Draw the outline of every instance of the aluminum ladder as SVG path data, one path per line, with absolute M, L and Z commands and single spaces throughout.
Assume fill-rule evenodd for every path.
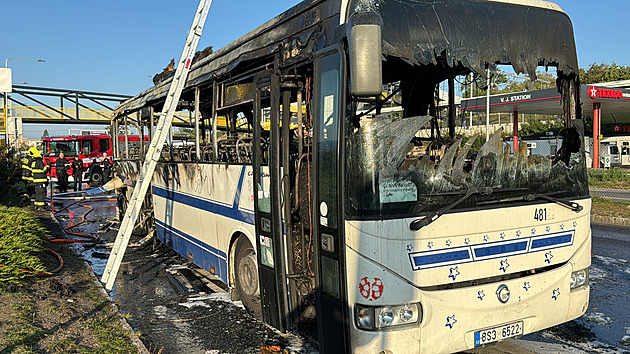
M 175 72 L 159 119 L 137 182 L 123 219 L 101 280 L 107 290 L 112 290 L 118 272 L 146 194 L 152 178 L 157 162 L 161 156 L 162 150 L 170 131 L 173 117 L 189 72 L 192 62 L 210 7 L 212 0 L 200 0 L 191 28 L 188 34 L 181 58 Z

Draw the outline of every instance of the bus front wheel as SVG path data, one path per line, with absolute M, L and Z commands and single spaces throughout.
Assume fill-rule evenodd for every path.
M 257 318 L 261 318 L 261 312 L 260 291 L 256 255 L 254 250 L 247 238 L 241 235 L 237 240 L 235 252 L 236 257 L 235 266 L 235 273 L 236 289 L 241 300 L 248 311 Z

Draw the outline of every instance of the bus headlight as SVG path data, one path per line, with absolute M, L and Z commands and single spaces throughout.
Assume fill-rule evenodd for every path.
M 358 307 L 357 305 L 356 318 L 357 327 L 364 329 L 374 329 L 374 315 L 373 308 L 367 307 Z
M 580 270 L 571 273 L 570 285 L 570 289 L 575 289 L 583 286 L 588 284 L 588 278 L 589 280 L 588 272 L 588 268 Z
M 384 327 L 389 326 L 393 323 L 394 319 L 394 312 L 391 308 L 387 307 L 385 307 L 380 309 L 378 317 L 378 320 L 380 327 Z
M 414 317 L 414 312 L 412 308 L 408 306 L 404 306 L 404 307 L 400 309 L 399 314 L 400 319 L 403 323 L 407 323 L 411 321 Z
M 382 330 L 393 327 L 404 325 L 416 324 L 422 320 L 422 309 L 420 303 L 416 304 L 409 304 L 394 306 L 371 307 L 371 306 L 356 305 L 355 310 L 355 322 L 357 327 L 364 330 Z

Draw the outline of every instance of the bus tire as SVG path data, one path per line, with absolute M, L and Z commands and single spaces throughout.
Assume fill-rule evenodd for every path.
M 245 236 L 240 236 L 236 243 L 235 253 L 236 257 L 235 262 L 235 276 L 236 290 L 243 304 L 250 314 L 259 319 L 262 317 L 259 280 L 256 255 L 255 251 L 248 240 Z

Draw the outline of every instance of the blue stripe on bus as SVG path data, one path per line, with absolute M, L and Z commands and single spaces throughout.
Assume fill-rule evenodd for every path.
M 414 256 L 413 260 L 417 268 L 428 265 L 435 264 L 450 262 L 465 260 L 470 259 L 470 254 L 468 250 L 458 250 L 460 251 L 455 251 L 443 253 L 437 253 L 428 255 Z
M 528 241 L 522 241 L 520 242 L 512 243 L 496 245 L 484 247 L 476 248 L 474 250 L 475 257 L 486 257 L 517 252 L 521 252 L 526 250 L 527 248 Z
M 181 193 L 173 190 L 168 190 L 160 186 L 153 186 L 152 191 L 154 195 L 189 206 L 223 216 L 252 225 L 254 225 L 255 220 L 253 212 L 239 210 L 239 203 L 245 172 L 245 168 L 243 167 L 237 187 L 233 206 L 228 206 L 206 199 Z
M 535 249 L 552 247 L 572 242 L 572 234 L 565 234 L 561 235 L 552 237 L 536 239 L 532 241 L 531 249 Z
M 465 248 L 451 249 L 439 249 L 437 250 L 408 253 L 411 264 L 413 270 L 417 270 L 448 266 L 448 265 L 469 263 L 483 261 L 522 254 L 529 254 L 543 251 L 548 249 L 566 247 L 572 245 L 575 231 L 571 231 L 538 236 L 534 236 L 514 241 L 502 241 L 490 244 L 482 245 L 472 245 Z
M 175 228 L 168 226 L 156 219 L 156 230 L 158 238 L 163 243 L 168 245 L 178 253 L 187 258 L 200 267 L 207 271 L 215 270 L 214 274 L 222 279 L 227 284 L 227 257 L 226 253 L 219 250 Z

